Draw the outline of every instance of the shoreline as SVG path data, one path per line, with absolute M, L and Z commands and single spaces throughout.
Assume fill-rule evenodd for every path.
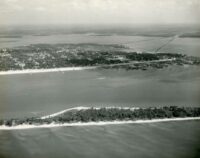
M 52 114 L 46 115 L 39 118 L 41 119 L 46 119 L 54 117 L 69 111 L 74 110 L 86 110 L 91 108 L 89 107 L 74 107 L 76 108 L 71 108 L 60 111 Z
M 137 124 L 152 123 L 167 122 L 184 121 L 200 120 L 200 117 L 186 117 L 184 118 L 167 118 L 161 119 L 143 120 L 136 120 L 118 121 L 108 121 L 90 122 L 83 122 L 69 123 L 57 124 L 53 123 L 49 124 L 36 125 L 32 125 L 24 124 L 16 126 L 10 127 L 3 125 L 4 126 L 0 126 L 0 130 L 21 130 L 25 129 L 42 128 L 47 128 L 64 127 L 82 126 L 99 126 L 112 125 L 129 124 Z
M 42 69 L 33 69 L 17 70 L 12 70 L 4 71 L 0 71 L 0 75 L 8 75 L 21 74 L 25 74 L 40 73 L 56 72 L 74 71 L 87 70 L 94 69 L 97 67 L 95 66 L 90 66 L 86 67 L 64 67 L 58 68 Z
M 135 61 L 127 63 L 123 63 L 113 64 L 106 65 L 90 66 L 83 66 L 65 67 L 55 68 L 39 69 L 32 69 L 16 70 L 0 71 L 0 76 L 2 75 L 6 75 L 23 74 L 27 74 L 40 73 L 57 72 L 74 71 L 86 70 L 95 69 L 101 67 L 110 66 L 108 67 L 116 66 L 125 65 L 136 64 L 149 63 L 156 62 L 160 62 L 173 61 L 177 59 L 173 58 L 171 59 L 163 59 L 147 61 Z

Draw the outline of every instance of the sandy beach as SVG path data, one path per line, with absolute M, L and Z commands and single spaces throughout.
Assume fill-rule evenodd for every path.
M 71 108 L 63 110 L 59 112 L 58 112 L 48 115 L 42 117 L 39 119 L 45 119 L 54 117 L 64 113 L 68 111 L 75 110 L 86 110 L 92 108 L 90 107 L 74 107 L 76 108 Z
M 151 123 L 166 122 L 181 121 L 185 121 L 200 120 L 200 117 L 189 117 L 185 118 L 169 118 L 161 119 L 143 120 L 139 120 L 131 121 L 133 120 L 123 121 L 108 121 L 90 122 L 85 122 L 67 123 L 60 124 L 52 123 L 50 124 L 34 125 L 23 124 L 21 125 L 11 127 L 5 126 L 0 126 L 0 130 L 22 130 L 26 129 L 41 128 L 46 128 L 63 127 L 81 126 L 100 126 L 111 125 L 128 124 L 136 124 Z
M 157 62 L 173 61 L 177 59 L 173 58 L 171 59 L 162 59 L 158 60 L 144 61 L 135 61 L 128 63 L 123 63 L 113 64 L 97 66 L 92 66 L 76 67 L 65 67 L 57 68 L 41 69 L 33 69 L 17 70 L 12 70 L 4 71 L 0 71 L 0 75 L 6 75 L 21 74 L 25 74 L 40 73 L 57 72 L 74 71 L 87 70 L 91 69 L 95 69 L 99 67 L 110 66 L 114 66 L 134 64 L 148 63 Z
M 0 71 L 0 75 L 7 75 L 22 74 L 26 74 L 41 73 L 56 72 L 60 72 L 71 71 L 75 71 L 86 70 L 93 69 L 97 68 L 93 66 L 94 67 L 90 66 L 92 67 L 66 67 L 60 68 L 44 69 L 34 69 L 18 70 L 14 70 L 4 71 Z

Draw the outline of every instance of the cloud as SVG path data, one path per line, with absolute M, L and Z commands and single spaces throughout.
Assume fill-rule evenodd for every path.
M 44 23 L 97 23 L 161 23 L 198 23 L 200 18 L 200 0 L 166 0 L 168 1 L 160 0 L 0 0 L 0 19 L 4 19 L 4 23 L 39 23 L 37 24 Z

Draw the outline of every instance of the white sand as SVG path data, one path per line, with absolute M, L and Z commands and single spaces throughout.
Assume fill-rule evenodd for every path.
M 53 123 L 49 124 L 37 125 L 28 125 L 26 124 L 15 126 L 10 127 L 6 126 L 0 126 L 0 130 L 20 130 L 24 129 L 41 128 L 47 128 L 60 127 L 64 127 L 69 126 L 67 127 L 74 126 L 101 126 L 110 125 L 127 124 L 134 124 L 149 123 L 166 122 L 179 121 L 196 120 L 200 120 L 200 117 L 188 117 L 186 118 L 173 118 L 157 119 L 147 120 L 125 121 L 109 121 L 91 122 L 86 122 L 68 123 L 59 124 Z
M 40 73 L 54 72 L 58 72 L 71 71 L 76 71 L 80 70 L 78 71 L 83 70 L 93 69 L 97 68 L 93 66 L 94 67 L 90 66 L 92 67 L 66 67 L 60 68 L 44 69 L 33 69 L 17 70 L 1 71 L 0 70 L 0 75 L 5 75 L 20 74 L 25 74 Z
M 45 119 L 54 117 L 62 114 L 69 111 L 74 110 L 84 110 L 92 108 L 90 107 L 74 107 L 76 108 L 72 108 L 64 110 L 63 110 L 59 112 L 52 114 L 41 117 L 40 119 Z

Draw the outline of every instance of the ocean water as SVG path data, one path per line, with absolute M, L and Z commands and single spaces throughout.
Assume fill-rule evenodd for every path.
M 198 158 L 200 155 L 200 128 L 199 121 L 187 121 L 183 122 L 176 122 L 145 124 L 114 125 L 104 126 L 67 127 L 47 129 L 35 129 L 11 131 L 0 131 L 0 157 L 5 158 L 13 157 L 14 158 L 46 158 L 44 157 L 52 158 L 56 157 L 63 158 L 91 158 L 95 157 L 100 158 L 130 158 L 134 157 L 141 158 L 153 158 L 157 157 L 162 158 Z

